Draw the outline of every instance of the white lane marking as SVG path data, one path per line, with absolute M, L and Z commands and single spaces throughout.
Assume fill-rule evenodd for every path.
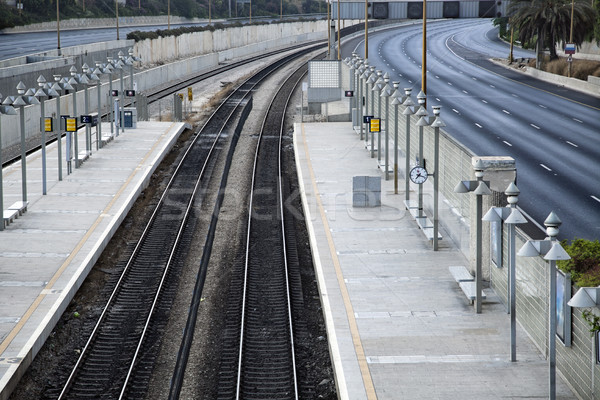
M 547 107 L 543 105 L 540 104 L 539 107 L 546 109 L 547 109 Z
M 440 99 L 436 97 L 437 98 L 435 98 L 437 102 L 441 102 L 441 100 Z
M 583 121 L 576 118 L 571 118 L 575 121 L 581 123 L 583 123 Z
M 472 77 L 473 80 L 477 81 L 477 78 L 476 77 Z
M 518 98 L 518 95 L 517 95 L 513 93 L 514 94 L 511 94 L 513 97 Z
M 451 82 L 448 82 L 448 85 L 453 86 Z
M 459 114 L 459 111 L 457 109 L 453 108 L 452 107 L 452 111 L 453 111 L 458 114 Z
M 435 75 L 435 78 L 439 79 L 439 76 L 437 75 Z
M 468 91 L 464 90 L 462 90 L 463 93 L 468 94 Z
M 572 146 L 578 148 L 576 147 L 580 147 L 579 146 L 569 141 L 566 141 L 566 143 Z
M 508 111 L 503 109 L 502 111 L 507 114 L 509 115 L 512 114 Z
M 489 85 L 491 88 L 495 88 L 495 86 L 491 84 Z
M 548 171 L 552 171 L 552 169 L 543 164 L 540 164 L 541 168 L 542 167 Z
M 480 128 L 482 128 L 482 125 L 478 124 L 480 123 L 475 123 L 476 126 Z
M 534 128 L 540 130 L 538 129 L 542 129 L 541 128 L 533 124 L 530 124 L 530 126 L 532 126 Z
M 513 146 L 513 145 L 507 141 L 504 141 L 502 142 L 511 147 Z
M 488 102 L 487 101 L 482 99 L 481 101 L 486 104 L 488 104 Z
M 597 201 L 600 202 L 600 198 L 597 197 L 593 195 L 591 195 L 592 198 Z

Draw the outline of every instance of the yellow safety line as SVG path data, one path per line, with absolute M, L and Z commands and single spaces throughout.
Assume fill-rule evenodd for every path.
M 307 146 L 304 124 L 302 124 L 302 134 L 307 163 L 311 179 L 312 185 L 327 239 L 337 278 L 345 307 L 351 334 L 360 369 L 368 400 L 369 399 L 377 399 L 377 397 L 364 352 L 353 309 L 348 290 L 345 284 L 344 278 L 327 219 L 318 189 Z
M 67 268 L 105 216 L 108 211 L 122 194 L 133 178 L 137 174 L 139 170 L 161 141 L 164 136 L 172 129 L 173 123 L 161 136 L 161 140 L 157 140 L 150 150 L 130 175 L 126 181 L 117 192 L 113 198 L 103 210 L 87 232 L 61 266 L 56 272 L 19 321 L 2 342 L 0 345 L 0 355 L 4 352 L 26 323 L 46 296 L 45 292 L 52 288 L 56 282 L 61 276 L 65 269 Z

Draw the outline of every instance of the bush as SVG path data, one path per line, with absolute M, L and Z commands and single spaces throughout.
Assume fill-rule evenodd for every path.
M 588 75 L 596 76 L 600 76 L 600 62 L 596 61 L 588 60 L 574 59 L 572 63 L 571 76 L 581 80 L 587 80 Z M 568 64 L 565 57 L 542 63 L 542 70 L 551 73 L 564 76 L 568 76 Z M 535 59 L 530 60 L 529 66 L 535 68 Z
M 560 261 L 556 264 L 560 269 L 571 274 L 572 281 L 576 283 L 579 287 L 592 287 L 600 285 L 600 243 L 598 240 L 592 241 L 581 239 L 575 239 L 569 246 L 565 240 L 561 243 L 571 258 L 570 260 Z

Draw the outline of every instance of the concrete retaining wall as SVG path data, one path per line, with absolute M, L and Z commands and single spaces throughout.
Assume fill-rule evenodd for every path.
M 92 19 L 65 19 L 60 21 L 60 30 L 66 30 L 91 29 L 95 28 L 116 27 L 116 18 L 94 18 Z M 126 17 L 119 17 L 119 27 L 145 26 L 164 25 L 168 25 L 168 16 L 144 16 Z M 25 26 L 21 26 L 0 30 L 2 34 L 42 31 L 56 31 L 57 27 L 56 21 L 51 22 L 37 23 Z M 186 24 L 197 24 L 206 23 L 207 19 L 189 19 L 171 15 L 170 20 L 171 25 Z M 217 21 L 213 20 L 213 23 Z
M 138 92 L 148 90 L 156 86 L 208 70 L 224 61 L 276 49 L 306 41 L 326 39 L 326 22 L 319 22 L 303 22 L 284 24 L 261 25 L 239 28 L 210 32 L 200 32 L 166 39 L 145 40 L 134 45 L 134 54 L 142 58 L 144 64 L 160 64 L 171 61 L 166 65 L 160 65 L 134 74 Z M 1 117 L 2 149 L 20 142 L 19 116 L 4 116 Z M 39 133 L 40 106 L 25 106 L 26 137 L 30 137 Z M 61 96 L 61 115 L 73 114 L 73 95 Z M 93 87 L 89 89 L 90 111 L 97 111 L 97 89 Z M 114 56 L 124 41 L 106 43 L 107 55 Z M 109 86 L 106 80 L 101 87 L 102 107 L 106 107 L 109 100 L 108 96 Z M 84 105 L 84 90 L 79 90 L 76 95 L 78 113 L 83 115 Z M 45 116 L 52 116 L 56 111 L 56 99 L 46 101 Z M 37 86 L 36 80 L 41 72 L 32 72 L 25 83 L 27 87 Z M 124 74 L 124 89 L 131 88 L 129 71 L 127 68 Z M 120 89 L 119 74 L 113 74 L 113 89 Z M 174 61 L 176 57 L 187 57 L 178 61 Z M 229 45 L 239 45 L 235 48 L 228 48 Z M 63 66 L 68 70 L 71 64 Z M 50 73 L 45 79 L 51 80 Z M 15 88 L 7 93 L 15 93 Z M 94 65 L 92 60 L 89 65 Z M 133 41 L 127 43 L 133 45 Z

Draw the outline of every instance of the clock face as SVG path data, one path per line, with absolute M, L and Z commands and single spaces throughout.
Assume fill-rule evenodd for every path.
M 410 172 L 410 180 L 416 184 L 422 184 L 426 181 L 428 177 L 428 173 L 427 171 L 424 167 L 420 166 L 415 166 L 417 167 L 412 168 Z

